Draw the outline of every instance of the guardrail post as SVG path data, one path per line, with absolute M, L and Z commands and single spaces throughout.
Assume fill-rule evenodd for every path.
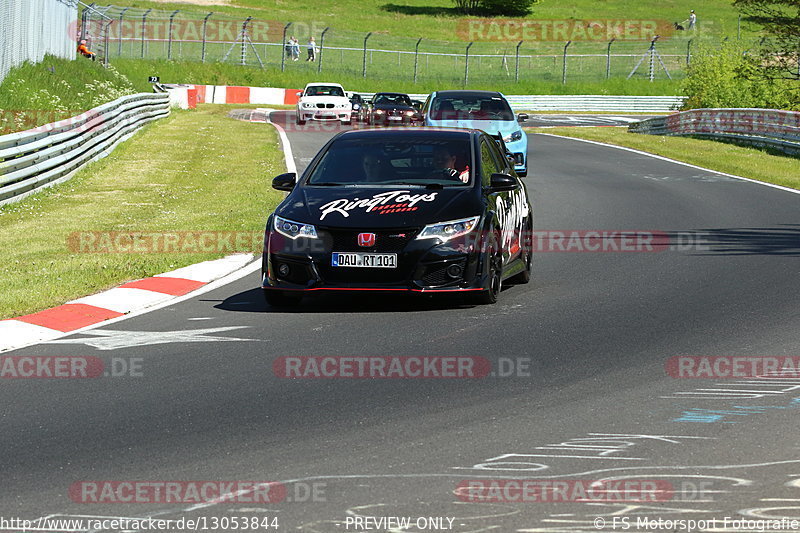
M 423 38 L 419 38 L 415 46 L 414 66 L 413 79 L 413 83 L 415 84 L 417 83 L 418 61 L 418 52 L 420 44 Z
M 567 50 L 571 43 L 571 40 L 565 44 L 563 52 L 563 56 L 562 79 L 562 84 L 566 84 L 567 66 Z
M 287 46 L 286 36 L 288 28 L 292 25 L 291 21 L 284 26 L 281 47 L 281 73 L 285 70 L 286 46 Z
M 124 14 L 131 8 L 127 7 L 122 9 L 119 16 L 119 31 L 118 29 L 119 34 L 118 39 L 118 57 L 121 57 L 122 53 L 122 38 L 123 30 Z
M 168 51 L 168 59 L 171 60 L 172 58 L 172 42 L 173 28 L 174 18 L 180 10 L 175 10 L 170 16 L 169 20 Z
M 519 82 L 519 50 L 524 41 L 523 42 L 522 40 L 517 43 L 515 53 L 515 82 Z
M 206 50 L 207 38 L 206 40 L 207 32 L 207 24 L 209 19 L 213 14 L 213 12 L 209 12 L 204 19 L 203 24 L 202 41 L 201 62 L 204 63 L 206 56 Z
M 610 79 L 610 65 L 611 51 L 611 47 L 616 38 L 614 37 L 608 42 L 607 49 L 606 75 L 606 79 Z
M 325 33 L 331 28 L 327 27 L 321 32 L 320 41 L 319 52 L 317 60 L 318 62 L 318 73 L 321 72 L 324 43 Z
M 687 43 L 686 62 L 687 68 L 690 64 L 691 58 L 691 47 L 693 40 L 694 39 L 690 39 Z
M 362 73 L 362 77 L 366 78 L 367 62 L 367 41 L 372 34 L 372 32 L 368 32 L 364 38 L 363 49 L 363 60 Z
M 471 47 L 473 44 L 473 42 L 471 42 L 467 45 L 465 53 L 465 69 L 464 86 L 466 86 L 468 82 L 469 64 L 469 51 Z
M 152 10 L 152 8 L 146 11 L 143 15 L 142 18 L 141 41 L 141 58 L 144 58 L 145 52 L 145 44 L 146 24 L 146 20 L 148 15 Z

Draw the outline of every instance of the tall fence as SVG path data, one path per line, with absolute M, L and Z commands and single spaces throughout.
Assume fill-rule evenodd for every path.
M 664 79 L 684 76 L 693 50 L 704 38 L 693 31 L 673 32 L 654 41 L 651 29 L 629 32 L 617 39 L 609 33 L 597 32 L 595 38 L 572 41 L 538 39 L 514 41 L 468 40 L 471 34 L 463 32 L 464 41 L 457 40 L 461 35 L 456 30 L 451 41 L 422 38 L 399 37 L 380 31 L 362 33 L 325 26 L 321 23 L 268 20 L 255 18 L 237 19 L 219 13 L 178 10 L 173 11 L 93 5 L 95 12 L 89 14 L 85 35 L 100 45 L 106 39 L 103 33 L 107 28 L 110 58 L 169 59 L 228 63 L 293 71 L 408 80 L 512 82 L 528 80 L 553 81 L 593 81 L 607 78 Z M 308 61 L 308 41 L 313 35 L 317 51 L 314 60 Z M 287 42 L 293 35 L 298 39 L 294 54 Z M 113 21 L 109 26 L 97 13 Z
M 800 112 L 764 109 L 697 109 L 662 117 L 654 118 L 634 123 L 629 126 L 629 132 L 658 135 L 677 135 L 700 136 L 734 141 L 759 146 L 765 146 L 795 155 L 800 154 Z
M 37 62 L 42 60 L 47 53 L 66 59 L 75 58 L 76 44 L 74 38 L 75 25 L 78 14 L 78 0 L 0 0 L 0 83 L 10 69 L 26 61 Z

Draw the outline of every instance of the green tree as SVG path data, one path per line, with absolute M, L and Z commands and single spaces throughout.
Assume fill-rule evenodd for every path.
M 762 42 L 759 52 L 762 58 L 762 67 L 766 75 L 772 78 L 800 79 L 800 66 L 798 62 L 800 58 L 800 0 L 734 0 L 733 4 L 751 21 L 762 26 L 768 35 Z

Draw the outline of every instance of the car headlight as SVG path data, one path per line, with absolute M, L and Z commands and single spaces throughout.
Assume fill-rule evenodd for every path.
M 317 234 L 315 226 L 292 221 L 275 215 L 273 225 L 275 231 L 289 238 L 294 239 L 301 237 L 312 238 L 317 238 Z
M 352 107 L 353 110 L 358 110 L 360 109 L 360 105 L 358 104 L 354 104 Z
M 503 138 L 503 141 L 507 143 L 517 141 L 521 139 L 522 137 L 522 132 L 521 130 L 517 130 L 510 134 L 510 135 Z
M 412 116 L 416 115 L 416 112 L 414 111 L 409 110 L 404 113 L 408 116 Z
M 380 109 L 376 109 L 375 111 L 374 109 L 375 114 L 383 114 L 384 112 L 384 111 Z
M 307 102 L 305 103 L 304 103 L 301 105 L 305 108 L 311 108 L 315 105 L 314 104 Z
M 468 218 L 432 224 L 425 226 L 416 239 L 435 238 L 440 238 L 443 242 L 459 236 L 464 235 L 472 231 L 478 223 L 480 216 L 477 216 Z

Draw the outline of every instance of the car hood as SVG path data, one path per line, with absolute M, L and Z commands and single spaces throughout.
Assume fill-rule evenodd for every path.
M 410 106 L 403 104 L 386 104 L 380 103 L 382 104 L 374 104 L 373 109 L 389 110 L 393 110 L 410 111 L 408 110 L 416 111 L 416 109 Z
M 278 215 L 295 221 L 323 226 L 350 228 L 382 228 L 417 227 L 432 223 L 458 219 L 478 215 L 483 209 L 473 187 L 448 188 L 433 190 L 412 187 L 404 188 L 348 187 L 303 187 L 294 190 L 277 211 Z
M 453 120 L 438 120 L 428 119 L 426 124 L 433 127 L 454 128 L 458 128 L 477 129 L 482 130 L 491 135 L 495 135 L 499 132 L 505 137 L 516 131 L 521 129 L 518 122 L 514 121 L 486 120 L 465 119 Z
M 301 98 L 301 102 L 312 102 L 310 103 L 321 102 L 350 103 L 350 99 L 341 96 L 321 95 L 315 96 L 305 96 Z

